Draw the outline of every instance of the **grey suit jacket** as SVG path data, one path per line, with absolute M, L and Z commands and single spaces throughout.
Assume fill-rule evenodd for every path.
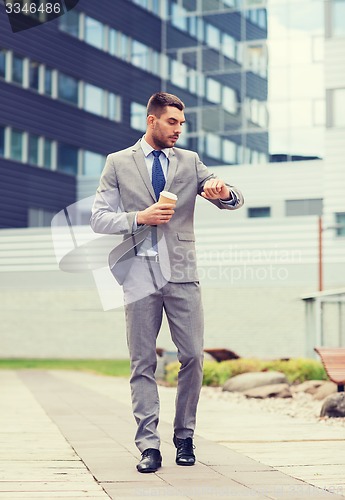
M 140 226 L 137 231 L 133 231 L 137 211 L 143 210 L 157 201 L 153 189 L 147 168 L 143 151 L 139 140 L 134 146 L 108 155 L 92 209 L 91 226 L 95 232 L 105 234 L 125 234 L 122 249 L 116 248 L 110 258 L 110 265 L 113 271 L 118 263 L 116 277 L 121 285 L 129 268 L 130 262 L 150 230 L 150 226 Z M 194 214 L 196 195 L 200 195 L 207 180 L 215 177 L 200 160 L 196 152 L 176 148 L 172 148 L 169 155 L 169 166 L 165 189 L 176 194 L 178 199 L 174 215 L 168 223 L 157 226 L 158 234 L 158 250 L 161 269 L 165 280 L 173 282 L 188 282 L 198 280 L 196 265 L 194 225 Z M 219 208 L 231 210 L 240 208 L 243 204 L 243 197 L 240 191 L 233 186 L 228 185 L 236 201 L 235 205 L 229 205 L 217 200 L 208 200 Z

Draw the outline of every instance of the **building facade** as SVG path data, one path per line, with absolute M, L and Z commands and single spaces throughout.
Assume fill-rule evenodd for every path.
M 5 12 L 5 6 L 0 5 L 0 145 L 1 207 L 0 228 L 48 225 L 53 214 L 77 199 L 76 179 L 98 178 L 101 172 L 106 154 L 126 147 L 137 140 L 146 128 L 145 105 L 149 96 L 159 89 L 179 95 L 186 103 L 187 125 L 180 141 L 181 146 L 197 150 L 207 165 L 265 162 L 269 158 L 266 103 L 267 95 L 267 74 L 261 56 L 267 35 L 266 8 L 262 5 L 242 11 L 229 0 L 222 2 L 183 2 L 172 0 L 149 1 L 127 0 L 81 0 L 75 8 L 59 18 L 30 29 L 13 33 Z M 252 109 L 251 116 L 245 116 Z
M 58 268 L 50 228 L 12 229 L 48 225 L 53 214 L 84 198 L 86 209 L 80 223 L 88 221 L 87 205 L 96 188 L 106 153 L 134 144 L 145 128 L 145 104 L 148 96 L 158 88 L 179 94 L 186 102 L 188 123 L 181 144 L 197 150 L 206 163 L 245 192 L 246 206 L 233 214 L 217 213 L 203 199 L 198 200 L 196 223 L 198 258 L 205 307 L 206 347 L 229 347 L 244 356 L 282 357 L 306 355 L 306 340 L 302 295 L 314 293 L 318 286 L 320 256 L 318 250 L 318 216 L 323 214 L 323 268 L 325 289 L 344 286 L 345 264 L 345 10 L 345 0 L 222 0 L 126 0 L 81 0 L 70 14 L 25 32 L 13 33 L 0 3 L 0 226 L 7 229 L 1 231 L 0 260 L 1 331 L 2 357 L 128 357 L 123 317 L 115 311 L 105 315 L 92 272 L 62 273 Z M 336 309 L 332 303 L 323 313 L 327 345 L 344 345 L 344 307 Z M 238 327 L 224 330 L 221 320 L 225 309 Z M 172 350 L 167 326 L 163 326 L 160 346 Z M 88 241 L 83 232 L 74 240 L 85 245 Z M 342 338 L 335 338 L 338 325 L 342 326 Z M 90 231 L 89 238 L 99 237 Z
M 74 9 L 54 20 L 31 29 L 13 33 L 5 13 L 5 7 L 0 4 L 0 228 L 49 225 L 52 215 L 71 203 L 94 192 L 107 153 L 127 147 L 138 139 L 146 128 L 145 104 L 152 93 L 161 89 L 178 95 L 185 101 L 187 122 L 178 145 L 198 151 L 207 166 L 238 165 L 244 164 L 253 166 L 253 179 L 260 164 L 326 159 L 326 197 L 303 201 L 303 197 L 291 201 L 285 215 L 321 215 L 324 206 L 328 219 L 341 225 L 343 217 L 341 186 L 343 181 L 342 156 L 345 76 L 342 63 L 344 39 L 344 0 L 80 0 Z M 269 204 L 249 200 L 247 217 L 270 217 L 273 213 Z

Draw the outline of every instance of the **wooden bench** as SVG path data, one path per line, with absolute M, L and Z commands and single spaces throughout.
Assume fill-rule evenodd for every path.
M 313 349 L 319 354 L 321 359 L 330 380 L 337 384 L 338 388 L 338 392 L 344 391 L 345 377 L 345 348 L 336 348 L 318 347 Z
M 238 359 L 241 357 L 235 353 L 235 352 L 228 349 L 222 348 L 210 348 L 208 349 L 204 349 L 204 353 L 205 352 L 209 354 L 218 362 L 224 361 L 227 360 Z

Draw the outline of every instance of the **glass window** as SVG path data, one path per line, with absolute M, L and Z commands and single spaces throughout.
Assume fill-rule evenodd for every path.
M 200 16 L 197 20 L 197 37 L 198 41 L 203 42 L 205 37 L 204 33 L 205 29 L 205 23 L 204 21 Z
M 187 31 L 187 19 L 186 15 L 187 11 L 182 7 L 173 1 L 171 7 L 172 11 L 172 15 L 171 22 L 174 27 L 179 29 L 183 31 Z
M 112 93 L 109 93 L 108 98 L 108 118 L 112 120 L 120 121 L 121 119 L 121 101 L 120 97 Z
M 262 29 L 266 29 L 267 27 L 267 22 L 266 9 L 258 9 L 258 12 L 257 23 Z
M 28 215 L 28 227 L 47 227 L 51 225 L 52 218 L 54 217 L 55 213 L 55 212 L 50 211 L 40 208 L 29 208 Z
M 28 15 L 32 17 L 41 22 L 43 22 L 47 20 L 47 16 L 45 11 L 41 12 L 42 10 L 42 3 L 46 4 L 49 0 L 45 0 L 43 3 L 42 0 L 31 0 L 28 2 L 20 2 L 24 4 L 28 4 L 26 10 L 22 11 L 24 15 Z M 31 4 L 35 4 L 34 5 L 36 8 L 36 10 L 31 12 L 29 7 L 31 7 L 30 3 Z
M 260 164 L 264 164 L 268 162 L 267 154 L 262 152 L 259 152 L 259 162 Z
M 237 95 L 235 90 L 229 87 L 223 87 L 223 97 L 222 101 L 224 109 L 229 112 L 233 114 L 237 114 Z
M 52 70 L 49 68 L 45 67 L 44 76 L 44 93 L 47 95 L 51 96 L 52 94 Z
M 100 174 L 103 168 L 105 160 L 104 156 L 90 151 L 84 151 L 84 156 L 83 175 L 93 177 L 98 177 Z
M 332 7 L 332 36 L 345 36 L 345 0 L 333 0 L 331 7 Z
M 323 203 L 323 199 L 305 199 L 301 200 L 286 200 L 285 204 L 286 208 L 286 215 L 289 216 L 319 215 L 322 215 Z
M 252 207 L 248 208 L 248 217 L 251 218 L 266 217 L 270 217 L 271 213 L 270 214 L 271 210 L 270 207 Z
M 251 45 L 247 45 L 245 49 L 245 65 L 246 69 L 250 70 L 259 75 L 266 78 L 267 70 L 267 58 L 266 49 L 265 45 L 261 44 L 253 44 Z
M 131 106 L 131 118 L 130 122 L 133 129 L 144 131 L 146 130 L 146 106 L 143 105 L 132 101 Z
M 171 61 L 171 65 L 170 76 L 172 83 L 177 86 L 183 88 L 187 88 L 187 67 L 183 64 L 178 61 L 172 59 Z
M 85 19 L 85 41 L 89 44 L 99 49 L 104 49 L 104 25 L 100 22 L 90 17 L 86 16 Z
M 125 35 L 121 33 L 119 37 L 120 37 L 118 55 L 122 60 L 128 61 L 128 60 L 130 56 L 130 38 Z
M 88 112 L 103 116 L 104 111 L 104 90 L 100 88 L 90 84 L 85 84 L 84 89 L 84 109 Z
M 78 81 L 74 78 L 66 75 L 62 73 L 59 73 L 58 78 L 58 98 L 62 100 L 73 104 L 78 105 Z
M 135 4 L 136 4 L 146 9 L 148 9 L 148 0 L 133 0 Z
M 109 34 L 109 52 L 113 55 L 118 55 L 118 36 L 119 36 L 118 32 L 114 29 L 110 29 Z
M 187 147 L 188 145 L 188 125 L 186 121 L 183 125 L 181 133 L 178 140 L 178 146 L 183 147 Z
M 38 63 L 34 61 L 30 61 L 29 66 L 29 88 L 38 91 L 39 87 L 39 63 Z
M 237 162 L 236 149 L 236 144 L 230 140 L 224 139 L 223 142 L 223 161 L 229 163 L 234 164 Z
M 252 150 L 251 160 L 251 164 L 258 164 L 259 162 L 259 152 L 255 150 Z
M 207 134 L 206 135 L 206 153 L 209 157 L 217 159 L 221 158 L 221 137 L 215 134 L 209 133 Z
M 197 22 L 198 18 L 193 16 L 194 17 L 189 17 L 189 21 L 188 30 L 189 34 L 194 37 L 197 37 Z
M 17 83 L 21 85 L 23 84 L 23 76 L 24 70 L 23 72 L 24 63 L 24 59 L 21 57 L 14 54 L 13 56 L 12 65 L 12 81 Z
M 197 94 L 198 88 L 198 75 L 197 71 L 193 70 L 194 69 L 189 69 L 188 74 L 188 87 L 189 91 L 193 94 Z
M 337 231 L 337 236 L 345 236 L 345 212 L 335 213 L 336 217 Z
M 220 44 L 221 32 L 216 27 L 208 23 L 206 25 L 206 44 L 211 47 L 217 50 L 219 49 L 221 42 Z
M 345 127 L 345 88 L 340 89 L 335 89 L 331 91 L 333 99 L 332 100 L 332 126 L 337 127 Z
M 0 49 L 0 78 L 5 78 L 6 74 L 6 50 L 4 49 Z
M 67 144 L 59 143 L 58 145 L 57 166 L 57 170 L 68 174 L 77 175 L 78 173 L 78 148 Z
M 243 150 L 243 159 L 244 163 L 251 163 L 251 149 L 247 147 L 244 147 Z
M 71 35 L 77 37 L 79 37 L 79 13 L 74 9 L 70 10 L 70 11 L 59 18 L 59 29 Z
M 258 13 L 257 9 L 252 9 L 254 10 L 250 10 L 246 11 L 246 16 L 252 23 L 257 24 L 258 20 Z
M 132 41 L 131 54 L 131 62 L 133 65 L 138 67 L 144 70 L 148 70 L 149 68 L 149 47 L 135 40 Z
M 209 78 L 207 78 L 206 83 L 206 97 L 208 101 L 215 103 L 220 103 L 221 101 L 221 92 L 222 88 L 221 84 L 217 81 L 213 79 Z
M 227 57 L 234 60 L 236 59 L 236 42 L 234 38 L 227 34 L 223 33 L 222 38 L 222 44 L 221 49 L 223 54 Z
M 51 169 L 52 167 L 52 161 L 53 145 L 52 141 L 46 138 L 44 139 L 43 158 L 43 166 L 46 168 Z
M 2 156 L 3 157 L 5 153 L 5 127 L 1 126 L 0 127 L 0 156 Z
M 30 164 L 37 165 L 39 164 L 39 137 L 36 135 L 31 134 L 29 135 L 28 150 L 28 161 Z
M 161 55 L 160 53 L 160 74 L 161 78 L 168 79 L 169 77 L 169 61 L 170 61 L 167 55 L 162 53 Z
M 12 129 L 11 133 L 10 148 L 10 158 L 14 160 L 21 161 L 22 161 L 23 153 L 23 132 L 18 130 Z
M 152 4 L 151 10 L 154 14 L 159 15 L 160 15 L 160 4 L 163 3 L 159 0 L 151 0 Z
M 148 69 L 154 74 L 158 76 L 161 76 L 161 60 L 160 53 L 156 51 L 152 50 L 151 51 L 151 63 L 149 68 Z

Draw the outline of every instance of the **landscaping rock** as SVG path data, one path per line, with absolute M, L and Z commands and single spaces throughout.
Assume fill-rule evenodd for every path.
M 247 398 L 256 398 L 260 399 L 271 398 L 292 398 L 292 394 L 290 388 L 288 384 L 272 384 L 274 385 L 269 385 L 258 387 L 248 390 L 243 393 Z
M 325 418 L 325 416 L 334 418 L 345 417 L 345 392 L 338 392 L 335 394 L 333 394 L 327 397 L 321 409 L 320 416 Z
M 326 383 L 328 383 L 326 381 L 318 380 L 308 380 L 304 382 L 293 386 L 292 385 L 291 389 L 293 393 L 297 393 L 304 392 L 312 395 L 316 393 L 316 391 Z
M 241 392 L 258 387 L 275 384 L 289 384 L 284 374 L 280 372 L 272 371 L 268 371 L 266 372 L 249 372 L 238 375 L 233 377 L 226 381 L 223 387 L 223 391 L 237 392 Z
M 321 401 L 330 395 L 337 392 L 337 385 L 331 381 L 327 381 L 317 389 L 313 396 L 313 399 Z

